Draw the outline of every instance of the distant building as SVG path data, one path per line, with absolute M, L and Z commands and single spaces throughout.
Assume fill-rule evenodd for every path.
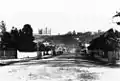
M 39 29 L 38 32 L 39 34 L 43 34 L 43 30 L 41 29 Z
M 44 35 L 51 35 L 51 28 L 48 29 L 47 27 L 44 29 L 39 29 L 38 32 L 39 34 Z

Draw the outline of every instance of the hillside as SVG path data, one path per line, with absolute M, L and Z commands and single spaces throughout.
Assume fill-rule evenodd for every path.
M 56 35 L 46 36 L 38 35 L 34 35 L 35 39 L 37 40 L 37 39 L 41 40 L 45 40 L 50 41 L 56 44 L 63 44 L 70 47 L 74 45 L 74 46 L 78 45 L 78 41 L 74 38 L 79 38 L 79 42 L 80 41 L 84 43 L 85 42 L 89 42 L 93 39 L 100 36 L 100 35 L 104 33 L 97 33 L 93 35 L 86 32 L 87 33 L 82 33 L 81 35 L 75 34 L 77 35 L 74 35 L 70 34 L 72 35 L 67 34 L 63 35 Z
M 74 36 L 62 35 L 58 35 L 48 36 L 44 36 L 36 35 L 34 36 L 36 40 L 39 39 L 43 40 L 42 39 L 44 40 L 51 41 L 56 44 L 64 44 L 68 46 L 73 46 L 74 43 L 74 45 L 78 44 L 77 40 L 74 39 Z

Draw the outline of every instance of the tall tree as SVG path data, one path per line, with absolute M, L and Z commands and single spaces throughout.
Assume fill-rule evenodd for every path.
M 19 45 L 19 50 L 24 51 L 30 51 L 34 50 L 34 46 L 35 44 L 33 42 L 34 39 L 33 34 L 33 30 L 30 24 L 25 24 L 22 29 L 22 30 L 19 31 L 19 40 L 17 41 L 19 41 L 18 45 L 19 43 L 18 47 Z
M 30 24 L 25 24 L 23 28 L 22 27 L 22 32 L 27 35 L 32 36 L 33 34 L 33 30 Z
M 6 25 L 4 21 L 1 21 L 0 24 L 0 28 L 2 33 L 6 32 Z
M 120 18 L 120 12 L 116 11 L 116 14 L 111 18 L 113 18 L 113 22 L 117 24 L 118 25 L 120 25 L 120 22 L 118 18 Z
M 76 35 L 76 31 L 75 30 L 71 33 L 74 35 Z

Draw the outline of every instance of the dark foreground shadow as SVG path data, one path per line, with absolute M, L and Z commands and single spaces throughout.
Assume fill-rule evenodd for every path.
M 62 54 L 57 55 L 57 57 L 55 56 L 53 56 L 46 57 L 42 58 L 46 60 L 40 60 L 42 59 L 36 60 L 35 58 L 33 59 L 23 61 L 19 61 L 20 65 L 47 65 L 53 67 L 89 67 L 87 68 L 92 67 L 102 67 L 115 68 L 119 68 L 120 66 L 119 64 L 111 65 L 109 65 L 107 59 L 106 60 L 102 60 L 97 58 L 91 58 L 87 56 L 83 56 L 79 54 L 69 53 L 70 54 L 67 53 L 65 54 L 60 55 Z M 19 63 L 17 62 L 9 62 L 7 65 L 8 65 L 15 63 Z M 56 59 L 48 59 L 50 58 L 54 58 L 52 57 L 56 57 Z
M 44 62 L 50 66 L 55 67 L 104 67 L 115 68 L 119 68 L 120 66 L 119 64 L 111 65 L 109 65 L 107 59 L 103 59 L 105 60 L 97 58 L 92 58 L 87 56 L 83 56 L 79 54 L 73 54 L 75 53 L 71 54 L 73 53 L 69 54 L 65 54 L 58 57 L 59 58 L 55 60 L 51 60 Z
M 15 60 L 11 61 L 6 61 L 2 60 L 2 63 L 1 61 L 0 66 L 5 66 L 10 65 L 15 63 L 28 62 L 37 58 L 27 58 L 25 59 L 18 60 L 16 61 L 17 60 L 13 61 Z
M 120 66 L 118 63 L 120 62 L 118 62 L 115 64 L 110 64 L 108 63 L 108 59 L 107 58 L 97 57 L 93 58 L 89 56 L 83 56 L 79 54 L 80 55 L 78 55 L 74 58 L 76 58 L 76 63 L 80 63 L 82 62 L 83 63 L 87 63 L 88 65 L 88 67 L 104 67 L 115 68 L 119 68 Z M 80 59 L 82 60 L 79 60 Z M 80 65 L 81 66 L 80 64 L 78 66 Z M 86 68 L 86 65 L 85 66 Z
M 0 66 L 4 66 L 9 65 L 16 63 L 19 63 L 21 65 L 44 65 L 42 64 L 47 65 L 53 67 L 89 67 L 87 68 L 92 67 L 104 67 L 115 68 L 119 68 L 120 66 L 119 64 L 111 65 L 109 65 L 107 60 L 102 60 L 98 58 L 91 58 L 87 56 L 81 56 L 83 55 L 76 53 L 78 54 L 72 53 L 67 53 L 63 54 L 60 54 L 56 56 L 50 56 L 41 58 L 46 60 L 43 60 L 35 58 L 29 58 L 18 61 L 10 61 L 6 63 L 0 63 Z M 56 59 L 48 59 L 50 58 L 54 58 L 52 57 L 56 57 Z
M 18 63 L 24 63 L 25 61 L 26 65 L 28 62 L 28 65 L 32 63 L 30 61 L 36 60 L 34 61 L 38 62 L 36 61 L 41 61 L 42 63 L 42 59 L 46 59 L 53 58 L 57 56 L 60 56 L 62 54 L 58 54 L 54 56 L 51 55 L 45 56 L 44 55 L 41 59 L 37 59 L 37 57 L 34 57 L 24 58 L 20 60 L 14 60 L 16 61 L 12 60 L 14 61 L 8 61 L 7 62 L 5 61 L 4 63 L 4 59 L 0 64 L 0 66 L 4 66 L 13 64 Z M 37 64 L 39 63 L 34 63 Z M 43 63 L 44 63 L 44 62 L 43 61 Z

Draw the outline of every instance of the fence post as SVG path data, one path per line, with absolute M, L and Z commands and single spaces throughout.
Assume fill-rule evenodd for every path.
M 40 50 L 39 49 L 39 42 L 37 42 L 37 59 L 41 59 L 42 58 L 42 54 Z
M 6 51 L 5 49 L 6 47 L 4 44 L 3 46 L 3 57 L 5 60 L 6 54 L 5 50 Z

